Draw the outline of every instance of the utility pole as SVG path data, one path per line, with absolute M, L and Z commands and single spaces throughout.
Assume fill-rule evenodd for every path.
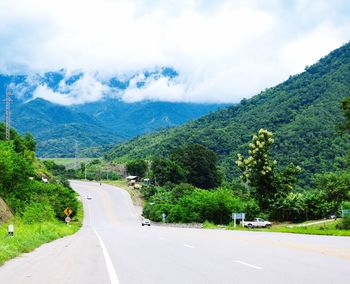
M 7 86 L 6 91 L 6 119 L 5 117 L 6 123 L 6 140 L 10 140 L 10 132 L 11 126 L 10 121 L 11 119 L 10 104 L 11 101 L 10 96 L 11 95 Z
M 75 158 L 76 168 L 79 169 L 79 167 L 80 167 L 78 158 L 79 156 L 79 145 L 77 141 L 75 143 Z

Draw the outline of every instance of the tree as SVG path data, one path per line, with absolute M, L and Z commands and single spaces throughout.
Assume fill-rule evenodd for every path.
M 174 151 L 171 157 L 171 159 L 179 164 L 186 172 L 186 181 L 196 187 L 204 189 L 217 188 L 221 183 L 221 175 L 218 168 L 217 163 L 217 156 L 215 152 L 201 145 L 197 144 L 190 144 L 179 148 Z
M 277 161 L 271 159 L 269 150 L 274 141 L 272 132 L 270 132 L 265 129 L 260 129 L 257 135 L 253 135 L 252 141 L 249 144 L 248 156 L 246 159 L 239 153 L 236 163 L 241 171 L 241 179 L 255 190 L 255 196 L 262 211 L 268 211 L 276 200 L 286 197 L 293 188 L 297 180 L 297 176 L 301 169 L 291 164 L 287 166 L 284 170 L 278 172 L 277 165 Z
M 13 190 L 15 186 L 21 183 L 25 183 L 28 179 L 29 175 L 33 174 L 32 166 L 19 154 L 14 151 L 14 147 L 12 142 L 6 142 L 0 141 L 0 191 L 9 192 Z
M 242 181 L 255 188 L 256 192 L 256 197 L 261 209 L 265 210 L 269 208 L 272 199 L 277 192 L 275 186 L 274 188 L 273 179 L 274 171 L 278 162 L 270 159 L 269 148 L 274 142 L 272 133 L 264 129 L 260 129 L 257 135 L 253 135 L 252 141 L 249 145 L 249 149 L 248 151 L 249 155 L 246 159 L 239 153 L 236 163 L 242 172 L 241 177 Z
M 31 151 L 35 152 L 36 148 L 36 142 L 34 138 L 31 134 L 27 132 L 26 134 L 25 132 L 24 139 L 24 143 L 27 149 Z
M 350 96 L 346 96 L 341 102 L 341 105 L 345 119 L 345 121 L 341 127 L 344 130 L 350 130 Z
M 133 160 L 128 162 L 126 165 L 126 169 L 128 173 L 128 174 L 137 176 L 142 177 L 144 177 L 146 172 L 148 168 L 148 166 L 147 162 L 141 159 L 136 159 L 138 160 Z
M 331 212 L 327 212 L 333 214 L 339 212 L 340 206 L 343 201 L 350 200 L 350 172 L 334 172 L 332 173 L 328 173 L 316 175 L 315 180 L 316 185 L 319 190 L 323 193 L 324 200 L 329 202 L 331 205 Z
M 162 158 L 155 158 L 152 160 L 151 167 L 151 174 L 153 179 L 156 183 L 160 185 L 164 185 L 166 182 L 170 182 L 176 184 L 180 183 L 184 181 L 185 181 L 185 176 L 186 174 L 184 170 L 175 162 L 168 159 Z

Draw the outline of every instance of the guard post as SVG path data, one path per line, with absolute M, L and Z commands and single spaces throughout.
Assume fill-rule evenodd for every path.
M 8 236 L 13 237 L 14 235 L 14 225 L 10 224 L 8 227 Z

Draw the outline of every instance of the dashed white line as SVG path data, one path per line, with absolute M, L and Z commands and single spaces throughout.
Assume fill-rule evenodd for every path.
M 256 266 L 239 260 L 237 260 L 234 262 L 250 267 L 256 269 L 262 269 L 262 267 Z
M 191 245 L 185 244 L 184 245 L 184 246 L 190 248 L 194 249 L 195 247 Z
M 109 275 L 111 283 L 112 284 L 118 284 L 120 283 L 114 268 L 113 264 L 106 248 L 101 238 L 97 232 L 95 230 L 95 233 L 100 243 L 103 253 L 106 263 L 107 268 Z

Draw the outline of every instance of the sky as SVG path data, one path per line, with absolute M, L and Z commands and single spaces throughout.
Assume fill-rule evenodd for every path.
M 243 1 L 205 0 L 47 0 L 0 0 L 0 74 L 32 74 L 65 69 L 67 76 L 76 72 L 84 72 L 84 76 L 72 85 L 68 85 L 63 81 L 59 90 L 52 90 L 46 84 L 38 83 L 33 95 L 64 105 L 76 104 L 95 101 L 111 95 L 129 102 L 147 100 L 181 102 L 222 103 L 237 103 L 243 98 L 250 98 L 265 89 L 274 86 L 303 71 L 306 65 L 310 65 L 350 40 L 350 1 L 344 0 L 249 0 Z M 114 91 L 104 82 L 113 77 L 143 81 L 142 88 L 133 81 L 126 90 Z M 163 67 L 171 67 L 179 74 L 175 78 L 156 76 L 144 78 L 143 73 L 149 70 L 156 70 Z

